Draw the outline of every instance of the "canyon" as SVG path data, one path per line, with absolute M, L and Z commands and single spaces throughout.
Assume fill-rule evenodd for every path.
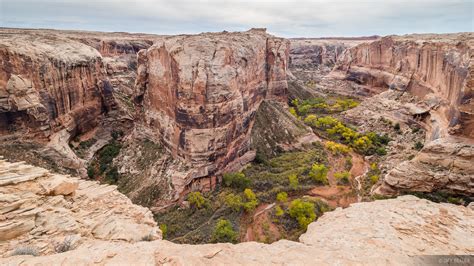
M 124 262 L 150 264 L 300 264 L 336 262 L 343 264 L 407 264 L 428 262 L 430 258 L 422 255 L 461 255 L 474 253 L 473 233 L 474 161 L 473 33 L 435 34 L 351 38 L 287 39 L 276 37 L 259 28 L 241 32 L 223 32 L 173 36 L 142 34 L 13 29 L 0 28 L 0 37 L 0 177 L 0 248 L 5 264 L 112 264 Z M 237 231 L 239 244 L 186 245 L 212 242 L 210 235 L 219 218 L 227 219 Z M 313 205 L 316 215 L 302 230 L 290 214 L 291 204 L 299 200 Z M 239 206 L 237 212 L 230 207 L 229 196 L 249 204 L 252 192 L 257 200 L 252 210 Z M 194 192 L 204 196 L 202 208 L 190 199 Z M 31 247 L 38 256 L 11 256 Z M 324 179 L 316 179 L 318 166 L 325 169 Z M 66 244 L 75 247 L 64 253 L 56 251 Z M 277 200 L 281 192 L 288 196 L 288 200 Z M 285 213 L 277 216 L 278 208 Z

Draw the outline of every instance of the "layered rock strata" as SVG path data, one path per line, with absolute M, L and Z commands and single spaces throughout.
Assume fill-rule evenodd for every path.
M 301 236 L 299 242 L 281 240 L 272 244 L 249 242 L 238 244 L 181 245 L 160 240 L 160 232 L 147 209 L 133 205 L 113 187 L 50 173 L 46 170 L 19 163 L 9 163 L 2 160 L 0 164 L 0 249 L 2 256 L 0 263 L 9 265 L 30 264 L 38 265 L 91 264 L 111 265 L 118 264 L 132 264 L 151 265 L 162 264 L 185 265 L 191 264 L 208 265 L 237 264 L 241 265 L 298 264 L 365 264 L 406 265 L 430 262 L 430 257 L 419 257 L 423 255 L 465 255 L 474 253 L 474 210 L 470 207 L 434 203 L 411 196 L 405 196 L 395 199 L 353 204 L 349 208 L 327 212 L 315 222 L 309 225 L 307 232 Z M 67 237 L 73 241 L 69 251 L 61 253 L 55 247 Z M 26 247 L 36 252 L 38 256 L 18 255 Z
M 86 45 L 58 36 L 47 36 L 40 34 L 32 34 L 11 33 L 7 32 L 0 34 L 0 57 L 2 61 L 0 68 L 0 129 L 2 133 L 27 133 L 45 139 L 61 129 L 65 129 L 76 134 L 86 132 L 97 125 L 100 117 L 103 112 L 113 107 L 112 88 L 105 75 L 101 56 L 96 50 Z
M 47 170 L 22 163 L 10 163 L 0 158 L 0 253 L 2 257 L 6 257 L 19 248 L 33 246 L 38 253 L 44 255 L 54 253 L 58 246 L 68 240 L 74 246 L 84 246 L 95 240 L 103 240 L 131 242 L 140 241 L 145 237 L 151 240 L 161 238 L 161 234 L 149 210 L 133 204 L 127 197 L 117 191 L 115 186 L 103 185 L 94 182 L 52 173 Z
M 472 150 L 474 107 L 473 95 L 474 95 L 472 72 L 474 37 L 472 33 L 461 33 L 459 34 L 388 36 L 374 42 L 361 44 L 346 51 L 336 66 L 336 72 L 344 71 L 346 79 L 358 86 L 397 91 L 401 98 L 405 92 L 417 97 L 417 103 L 406 108 L 411 114 L 411 120 L 422 126 L 426 131 L 426 139 L 425 148 L 411 161 L 400 164 L 386 175 L 382 184 L 375 192 L 385 194 L 395 194 L 401 191 L 411 191 L 432 192 L 440 190 L 455 194 L 474 195 L 472 187 L 474 183 L 472 166 L 466 161 L 472 161 Z
M 196 35 L 185 35 L 166 38 L 146 50 L 140 51 L 138 57 L 138 77 L 136 83 L 136 99 L 142 107 L 145 125 L 154 131 L 155 139 L 161 140 L 174 157 L 189 162 L 193 169 L 187 176 L 187 183 L 196 178 L 222 173 L 231 168 L 234 162 L 242 164 L 253 159 L 250 149 L 250 135 L 256 112 L 261 102 L 265 99 L 285 101 L 287 88 L 286 75 L 288 60 L 288 41 L 274 37 L 259 29 L 254 29 L 246 32 L 234 33 L 207 33 Z

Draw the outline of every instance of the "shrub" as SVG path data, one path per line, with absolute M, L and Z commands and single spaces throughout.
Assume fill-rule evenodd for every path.
M 325 145 L 326 148 L 334 154 L 346 154 L 350 152 L 350 148 L 348 146 L 331 141 L 327 141 Z
M 258 200 L 255 194 L 252 190 L 247 188 L 247 189 L 244 190 L 244 193 L 246 200 L 243 204 L 245 211 L 250 212 L 254 210 L 258 204 Z
M 386 155 L 387 153 L 386 149 L 383 147 L 379 147 L 376 149 L 376 153 L 381 156 Z
M 341 123 L 338 120 L 330 116 L 324 116 L 326 117 L 321 117 L 317 119 L 316 123 L 316 127 L 324 129 L 330 128 L 335 126 L 339 123 Z
M 290 216 L 298 221 L 298 223 L 302 229 L 306 229 L 309 224 L 315 220 L 316 216 L 314 208 L 315 207 L 313 203 L 309 202 L 305 202 L 300 199 L 296 199 L 291 202 L 289 208 L 289 214 Z
M 57 243 L 54 247 L 55 252 L 57 253 L 61 253 L 66 252 L 73 249 L 74 240 L 72 236 L 68 236 L 62 241 L 64 242 Z
M 396 123 L 393 128 L 394 128 L 395 131 L 399 132 L 401 128 L 399 123 Z
M 211 239 L 212 242 L 217 243 L 227 242 L 236 243 L 237 241 L 237 234 L 232 227 L 232 225 L 229 220 L 224 219 L 220 219 L 217 223 L 213 232 Z
M 422 143 L 419 141 L 417 141 L 414 146 L 414 149 L 419 150 L 420 150 L 424 147 L 423 143 Z
M 12 256 L 25 255 L 38 256 L 38 252 L 36 248 L 31 246 L 22 246 L 24 247 L 19 247 L 14 250 L 12 254 Z
M 377 175 L 372 175 L 371 177 L 370 175 L 370 179 L 372 184 L 376 184 L 378 181 L 379 180 L 379 176 Z
M 189 192 L 187 199 L 192 207 L 199 209 L 206 206 L 207 204 L 207 202 L 200 192 L 191 192 L 190 194 Z
M 314 163 L 316 164 L 313 164 L 309 173 L 309 176 L 315 180 L 318 183 L 325 185 L 329 183 L 327 177 L 328 169 L 324 164 L 320 164 Z
M 235 211 L 237 212 L 241 210 L 242 206 L 242 198 L 241 196 L 231 193 L 226 196 L 225 201 L 226 204 Z
M 275 208 L 275 215 L 278 217 L 280 217 L 284 215 L 284 211 L 281 207 L 277 205 Z
M 298 176 L 295 174 L 291 174 L 291 176 L 290 174 L 288 178 L 289 180 L 289 184 L 290 188 L 294 190 L 298 189 L 299 185 Z
M 305 123 L 311 126 L 316 126 L 317 118 L 317 116 L 313 114 L 308 115 L 304 120 L 304 124 Z
M 276 197 L 276 200 L 281 203 L 283 203 L 287 201 L 288 196 L 286 192 L 279 192 Z
M 353 165 L 352 161 L 352 157 L 351 156 L 347 156 L 345 159 L 345 167 L 348 171 L 349 170 L 351 169 Z
M 358 106 L 359 104 L 359 103 L 352 99 L 338 99 L 337 101 L 336 99 L 336 103 L 333 107 L 337 109 L 341 109 L 345 111 L 346 110 L 354 108 Z
M 89 165 L 87 169 L 87 173 L 88 177 L 92 179 L 93 178 L 95 177 L 95 168 L 91 165 Z
M 168 229 L 167 225 L 163 223 L 159 225 L 159 229 L 161 230 L 162 234 L 162 238 L 165 239 L 167 237 Z
M 245 174 L 244 174 L 240 172 L 236 173 L 230 173 L 224 174 L 223 179 L 224 186 L 231 187 L 243 190 L 244 189 L 250 187 L 251 183 L 251 180 L 245 176 Z
M 350 173 L 347 171 L 342 171 L 344 172 L 339 172 L 334 174 L 334 176 L 337 180 L 338 184 L 340 184 L 345 185 L 350 183 L 349 177 L 350 179 Z
M 359 151 L 363 153 L 367 153 L 367 151 L 371 148 L 373 143 L 372 142 L 367 136 L 364 136 L 357 138 L 353 143 L 354 148 Z
M 294 107 L 290 107 L 289 109 L 290 115 L 291 113 L 294 117 L 299 118 L 299 117 Z

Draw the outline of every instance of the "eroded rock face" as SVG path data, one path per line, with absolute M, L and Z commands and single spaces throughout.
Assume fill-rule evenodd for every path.
M 460 34 L 388 36 L 377 41 L 361 44 L 346 51 L 336 66 L 336 72 L 344 71 L 346 79 L 353 82 L 355 86 L 373 88 L 380 90 L 389 89 L 399 95 L 392 100 L 399 101 L 406 93 L 417 98 L 399 109 L 397 103 L 390 106 L 379 106 L 380 114 L 393 116 L 397 120 L 421 126 L 426 130 L 425 148 L 411 161 L 404 161 L 388 172 L 379 188 L 375 189 L 374 193 L 395 194 L 404 191 L 434 192 L 440 190 L 455 194 L 474 195 L 472 188 L 473 180 L 472 167 L 466 161 L 472 160 L 472 155 L 468 151 L 472 150 L 474 108 L 473 93 L 472 59 L 474 43 L 474 37 L 472 33 Z M 347 113 L 358 116 L 367 111 L 360 107 Z M 378 101 L 372 104 L 379 105 Z M 394 112 L 398 107 L 399 112 Z
M 154 265 L 159 264 L 188 265 L 249 265 L 290 264 L 306 265 L 313 264 L 373 264 L 396 265 L 426 264 L 430 259 L 419 255 L 465 255 L 474 253 L 474 212 L 471 208 L 449 204 L 434 203 L 411 196 L 405 196 L 394 199 L 354 204 L 347 208 L 325 213 L 318 221 L 310 224 L 307 232 L 300 237 L 300 242 L 283 240 L 270 244 L 251 242 L 236 244 L 178 245 L 167 241 L 138 242 L 130 241 L 126 236 L 135 236 L 148 231 L 157 232 L 154 237 L 159 238 L 158 231 L 143 208 L 132 205 L 111 187 L 99 186 L 95 183 L 62 177 L 63 182 L 80 184 L 74 194 L 45 195 L 51 188 L 46 189 L 40 185 L 44 182 L 49 183 L 50 178 L 38 170 L 25 172 L 28 166 L 20 165 L 22 170 L 12 180 L 23 180 L 12 184 L 0 184 L 2 192 L 0 209 L 9 222 L 14 212 L 22 214 L 14 216 L 13 221 L 24 220 L 21 226 L 0 226 L 3 237 L 9 237 L 0 246 L 3 256 L 0 262 L 10 265 L 25 264 L 43 265 L 60 264 L 101 264 L 105 265 L 126 264 Z M 72 251 L 52 255 L 44 239 L 63 234 L 67 228 L 69 233 L 78 231 L 82 236 Z M 37 220 L 29 223 L 27 217 L 34 215 L 24 207 L 33 196 L 41 200 L 29 204 L 48 204 L 47 213 L 37 213 Z M 11 251 L 22 246 L 40 248 L 39 256 L 11 256 Z M 1 161 L 0 170 L 13 169 L 13 165 Z M 15 201 L 20 185 L 23 189 L 22 201 Z M 31 177 L 32 171 L 39 177 Z
M 74 246 L 81 246 L 96 240 L 113 240 L 130 242 L 139 241 L 146 236 L 151 240 L 161 238 L 161 234 L 149 210 L 131 203 L 129 199 L 117 191 L 115 186 L 101 185 L 96 182 L 86 181 L 76 178 L 52 173 L 42 168 L 35 167 L 22 163 L 10 163 L 0 159 L 0 251 L 1 257 L 6 257 L 17 248 L 27 246 L 34 246 L 40 254 L 50 254 L 54 252 L 56 246 L 68 238 L 73 242 Z
M 138 74 L 136 90 L 136 99 L 143 106 L 144 123 L 154 131 L 155 139 L 160 139 L 175 158 L 180 158 L 191 164 L 194 169 L 188 176 L 190 180 L 197 177 L 207 176 L 226 171 L 226 166 L 242 157 L 251 160 L 253 156 L 248 156 L 250 136 L 255 114 L 261 102 L 265 99 L 286 100 L 287 83 L 285 78 L 288 59 L 288 44 L 286 40 L 270 36 L 263 30 L 254 29 L 246 32 L 236 33 L 208 33 L 196 35 L 169 37 L 146 50 L 140 51 L 138 61 Z
M 0 67 L 0 129 L 5 132 L 9 130 L 17 133 L 28 130 L 39 137 L 47 137 L 63 128 L 79 133 L 87 131 L 97 125 L 99 116 L 113 104 L 110 85 L 106 79 L 100 54 L 92 48 L 69 39 L 56 36 L 48 36 L 40 34 L 11 33 L 7 30 L 0 36 L 0 57 L 3 63 Z
M 390 36 L 374 42 L 362 44 L 348 50 L 338 64 L 337 69 L 347 71 L 347 78 L 357 83 L 375 87 L 381 87 L 406 91 L 423 99 L 430 103 L 432 107 L 430 113 L 433 118 L 428 139 L 432 140 L 443 137 L 455 132 L 459 135 L 474 137 L 472 127 L 472 120 L 474 105 L 472 98 L 473 94 L 472 58 L 474 43 L 474 37 L 472 33 L 463 34 Z

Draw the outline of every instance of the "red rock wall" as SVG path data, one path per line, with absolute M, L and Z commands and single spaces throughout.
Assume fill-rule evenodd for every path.
M 260 30 L 252 30 L 247 32 L 206 34 L 173 37 L 156 44 L 147 50 L 140 51 L 138 58 L 138 75 L 136 89 L 136 98 L 142 106 L 145 123 L 156 133 L 156 137 L 161 140 L 176 158 L 181 158 L 197 167 L 191 177 L 206 176 L 223 171 L 225 167 L 246 154 L 249 150 L 249 140 L 255 114 L 261 102 L 266 98 L 271 98 L 286 101 L 286 71 L 288 59 L 288 41 L 273 37 Z
M 112 89 L 106 78 L 100 54 L 92 48 L 70 40 L 51 37 L 24 36 L 1 40 L 0 55 L 2 62 L 0 66 L 0 100 L 2 117 L 9 117 L 9 119 L 1 119 L 1 123 L 13 124 L 15 133 L 28 129 L 28 133 L 33 133 L 39 137 L 46 137 L 58 130 L 65 127 L 78 133 L 87 131 L 96 125 L 101 114 L 113 105 Z
M 463 35 L 449 36 L 444 39 L 435 37 L 425 40 L 415 37 L 411 38 L 397 37 L 386 37 L 374 42 L 359 45 L 345 52 L 344 58 L 338 64 L 337 68 L 348 72 L 348 79 L 371 86 L 383 86 L 394 89 L 406 90 L 425 99 L 439 100 L 438 107 L 439 120 L 440 125 L 433 129 L 433 139 L 448 135 L 448 129 L 458 124 L 462 126 L 462 130 L 457 130 L 459 134 L 474 137 L 474 133 L 469 128 L 473 129 L 472 120 L 474 104 L 472 99 L 474 92 L 472 78 L 469 74 L 472 69 L 471 64 L 473 51 L 470 39 Z

